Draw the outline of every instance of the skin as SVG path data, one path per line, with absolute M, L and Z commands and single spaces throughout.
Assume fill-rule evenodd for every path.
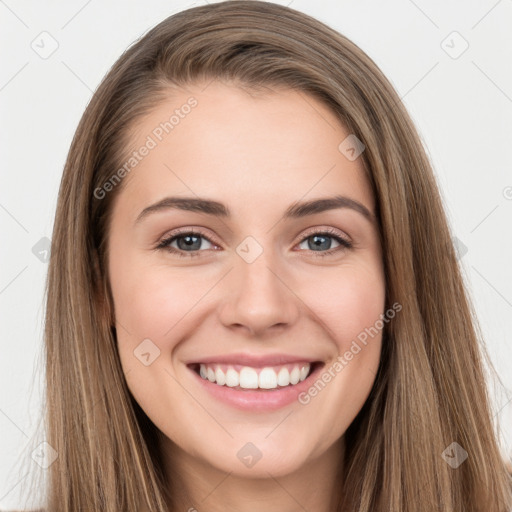
M 272 412 L 241 411 L 210 397 L 184 363 L 201 357 L 238 352 L 253 354 L 302 354 L 324 362 L 327 368 L 348 350 L 358 334 L 378 320 L 385 308 L 385 283 L 377 223 L 348 208 L 331 210 L 297 219 L 283 219 L 283 212 L 293 202 L 342 195 L 358 201 L 374 214 L 375 202 L 360 158 L 350 162 L 337 147 L 349 134 L 329 109 L 311 96 L 283 88 L 259 94 L 218 81 L 171 90 L 170 98 L 138 123 L 132 134 L 132 150 L 141 147 L 155 128 L 193 95 L 199 104 L 125 177 L 113 207 L 109 237 L 109 275 L 113 295 L 119 355 L 130 391 L 159 431 L 168 478 L 179 510 L 257 512 L 332 511 L 343 472 L 344 433 L 364 404 L 373 385 L 381 353 L 381 331 L 306 406 L 297 402 Z M 225 203 L 234 214 L 227 220 L 202 213 L 170 209 L 147 215 L 139 224 L 134 221 L 144 208 L 169 195 L 206 197 Z M 154 247 L 176 229 L 191 227 L 205 232 L 197 257 L 182 257 Z M 330 227 L 354 245 L 348 250 L 330 237 L 317 252 L 308 231 L 319 232 Z M 264 251 L 250 265 L 235 250 L 247 236 L 253 236 Z M 160 349 L 160 355 L 147 367 L 134 355 L 134 350 L 147 337 Z M 236 453 L 249 441 L 262 453 L 262 458 L 250 468 L 241 463 Z M 172 247 L 185 253 L 185 244 L 174 240 Z M 331 250 L 331 256 L 317 256 Z

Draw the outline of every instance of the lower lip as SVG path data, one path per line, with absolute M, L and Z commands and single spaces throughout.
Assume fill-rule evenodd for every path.
M 224 385 L 222 386 L 203 378 L 191 368 L 189 369 L 204 388 L 209 393 L 218 400 L 238 409 L 256 411 L 268 411 L 277 410 L 286 406 L 298 400 L 299 394 L 306 391 L 310 386 L 322 369 L 323 365 L 319 365 L 313 371 L 305 380 L 294 385 L 290 385 L 286 387 L 268 390 L 260 389 L 256 390 L 252 389 L 235 389 Z

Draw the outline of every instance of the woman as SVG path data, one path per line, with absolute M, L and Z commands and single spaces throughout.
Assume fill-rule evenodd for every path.
M 46 316 L 47 396 L 47 441 L 59 456 L 50 466 L 46 510 L 173 511 L 407 511 L 504 512 L 512 507 L 511 481 L 500 455 L 492 424 L 474 315 L 465 291 L 432 169 L 413 125 L 395 91 L 372 60 L 344 36 L 298 11 L 271 3 L 232 1 L 188 9 L 162 21 L 120 57 L 95 93 L 77 129 L 64 170 L 53 233 Z

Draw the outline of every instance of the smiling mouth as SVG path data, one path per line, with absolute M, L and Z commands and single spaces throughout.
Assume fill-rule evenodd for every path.
M 315 370 L 324 364 L 320 361 L 310 362 L 292 363 L 274 366 L 269 366 L 258 368 L 248 366 L 229 364 L 205 363 L 194 363 L 187 366 L 191 369 L 203 379 L 218 385 L 228 387 L 234 390 L 254 390 L 269 391 L 292 387 L 308 378 Z

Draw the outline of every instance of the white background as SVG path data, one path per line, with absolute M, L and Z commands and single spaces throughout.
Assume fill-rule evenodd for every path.
M 504 433 L 502 444 L 505 457 L 512 457 L 512 345 L 511 341 L 512 319 L 512 155 L 512 0 L 491 0 L 450 2 L 418 0 L 376 1 L 290 0 L 278 2 L 312 15 L 349 37 L 370 55 L 397 89 L 417 126 L 434 165 L 454 236 L 460 241 L 461 261 L 485 337 L 489 353 L 505 387 L 494 392 L 494 414 Z M 30 458 L 40 412 L 42 383 L 41 352 L 44 305 L 43 293 L 47 267 L 31 250 L 43 237 L 51 238 L 58 187 L 70 142 L 88 100 L 111 65 L 132 42 L 170 14 L 205 2 L 154 0 L 150 2 L 85 0 L 49 1 L 0 0 L 0 34 L 3 50 L 0 71 L 1 140 L 0 155 L 0 228 L 2 237 L 0 275 L 1 341 L 0 374 L 0 508 L 13 508 L 22 504 L 19 496 L 31 476 L 41 468 Z M 59 43 L 56 51 L 44 60 L 32 48 L 46 31 Z M 455 59 L 464 47 L 464 39 L 470 47 Z

